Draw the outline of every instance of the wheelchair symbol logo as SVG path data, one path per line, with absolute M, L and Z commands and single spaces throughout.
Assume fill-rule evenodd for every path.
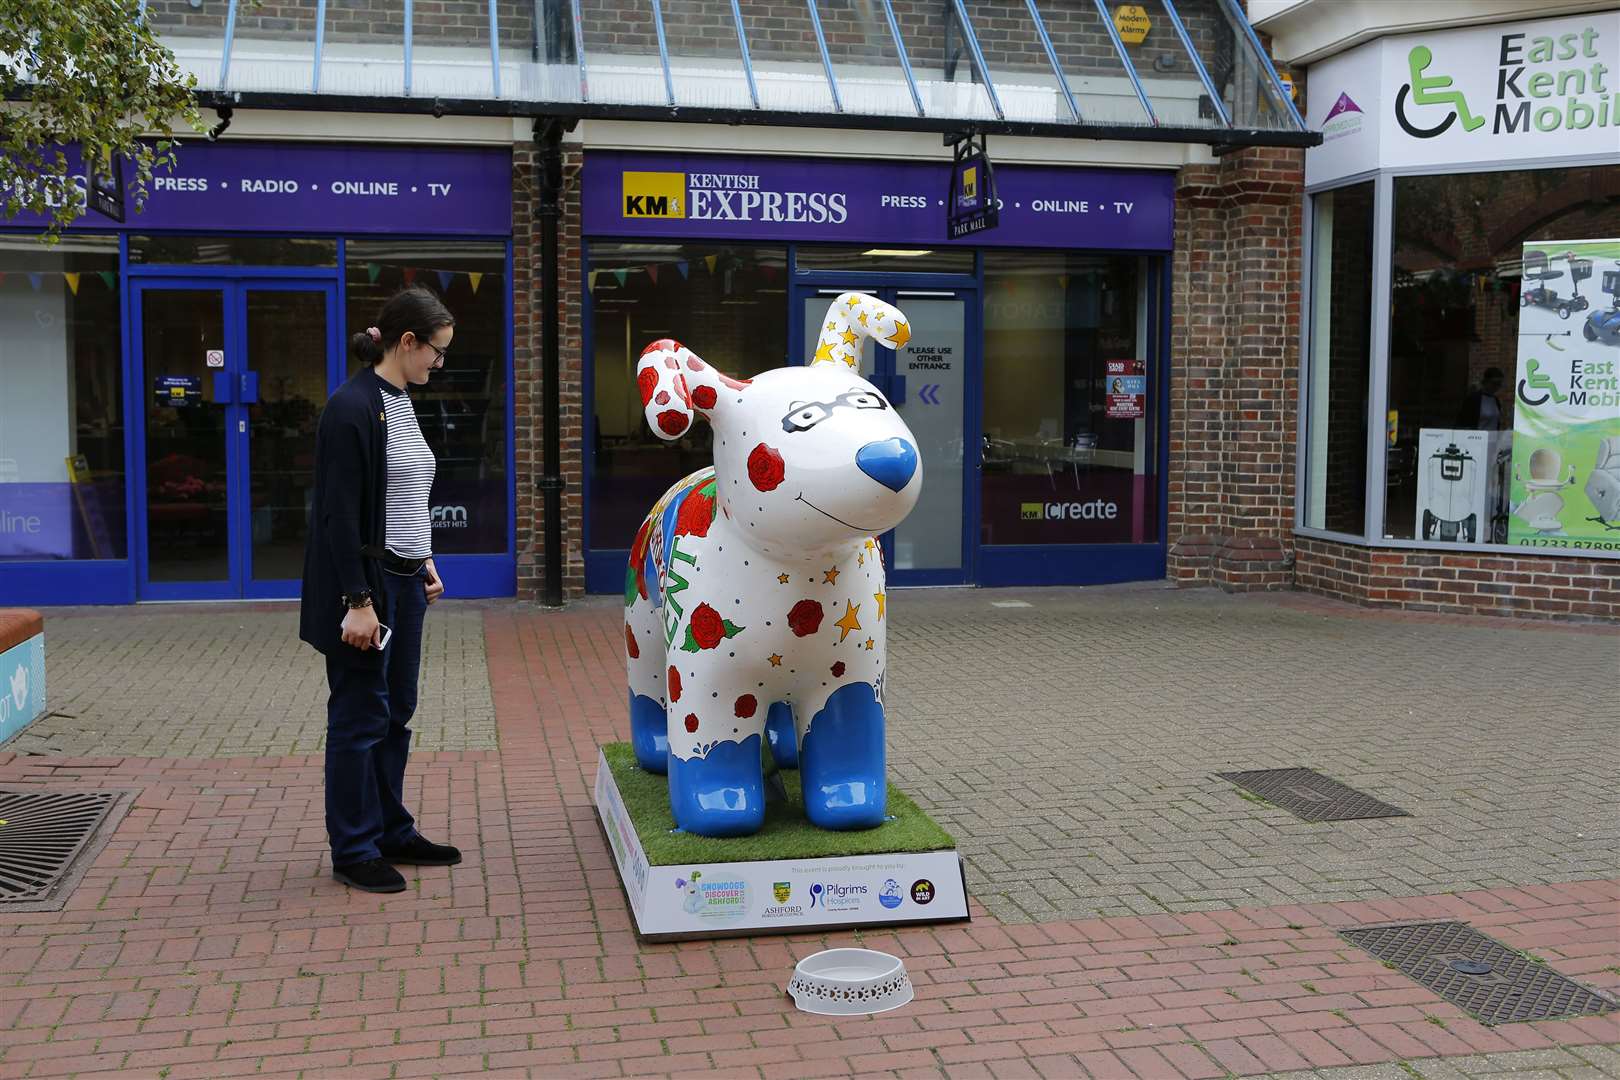
M 1435 138 L 1449 130 L 1459 119 L 1464 130 L 1472 132 L 1486 123 L 1485 117 L 1472 114 L 1463 91 L 1452 89 L 1452 77 L 1444 75 L 1431 76 L 1423 74 L 1433 61 L 1433 54 L 1426 46 L 1418 45 L 1408 54 L 1410 81 L 1400 87 L 1395 103 L 1395 116 L 1401 128 L 1411 137 L 1424 139 Z M 1408 101 L 1415 106 L 1445 106 L 1450 109 L 1442 121 L 1427 127 L 1416 125 L 1407 114 Z

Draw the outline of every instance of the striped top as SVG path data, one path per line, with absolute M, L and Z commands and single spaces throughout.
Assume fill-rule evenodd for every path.
M 386 547 L 395 554 L 411 560 L 432 557 L 430 497 L 436 469 L 436 458 L 423 437 L 410 397 L 407 393 L 377 376 L 383 395 L 386 438 L 387 477 L 386 504 Z

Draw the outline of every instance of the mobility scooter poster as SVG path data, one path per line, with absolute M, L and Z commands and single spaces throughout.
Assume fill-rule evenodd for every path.
M 1620 240 L 1538 243 L 1525 244 L 1516 379 L 1509 542 L 1520 546 L 1580 549 L 1620 550 Z

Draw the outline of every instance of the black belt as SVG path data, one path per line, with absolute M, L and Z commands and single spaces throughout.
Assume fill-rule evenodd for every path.
M 401 576 L 414 576 L 419 573 L 425 564 L 426 559 L 411 559 L 400 556 L 388 549 L 370 545 L 362 547 L 362 554 L 376 559 L 385 571 Z

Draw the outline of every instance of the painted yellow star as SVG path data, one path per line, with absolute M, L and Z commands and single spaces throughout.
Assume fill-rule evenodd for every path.
M 886 605 L 886 594 L 882 592 L 873 593 L 877 606 L 877 618 L 880 620 L 884 618 Z
M 840 572 L 836 566 L 824 572 L 823 583 L 835 584 Z
M 779 583 L 786 584 L 790 582 L 790 575 L 786 573 L 783 573 L 778 575 L 777 579 Z
M 869 637 L 864 643 L 864 648 L 868 651 L 873 651 L 875 644 L 874 639 Z
M 812 362 L 830 362 L 834 359 L 832 351 L 832 344 L 823 341 L 817 348 Z
M 864 566 L 865 558 L 865 554 L 858 554 L 858 565 Z
M 862 301 L 861 296 L 853 296 L 846 302 L 846 306 L 852 310 L 860 305 Z
M 830 331 L 835 331 L 837 328 L 837 323 L 833 321 L 829 321 L 825 326 L 825 330 Z
M 846 612 L 843 617 L 833 624 L 841 629 L 840 644 L 844 641 L 848 634 L 862 628 L 858 620 L 860 605 L 854 605 L 846 600 Z
M 782 663 L 783 658 L 781 654 L 772 654 L 769 658 L 769 663 L 774 667 L 780 667 Z
M 868 316 L 867 312 L 863 310 L 859 313 L 858 320 L 864 327 L 868 322 Z
M 875 543 L 873 539 L 867 538 L 865 542 L 865 547 L 868 552 L 872 551 L 875 547 Z
M 891 339 L 893 348 L 897 349 L 905 345 L 911 336 L 911 332 L 907 323 L 903 321 L 897 321 L 894 332 Z
M 841 335 L 845 343 L 853 345 L 859 339 L 859 335 L 851 329 L 846 329 Z
M 858 369 L 858 363 L 853 356 L 845 357 L 845 364 L 852 369 Z

